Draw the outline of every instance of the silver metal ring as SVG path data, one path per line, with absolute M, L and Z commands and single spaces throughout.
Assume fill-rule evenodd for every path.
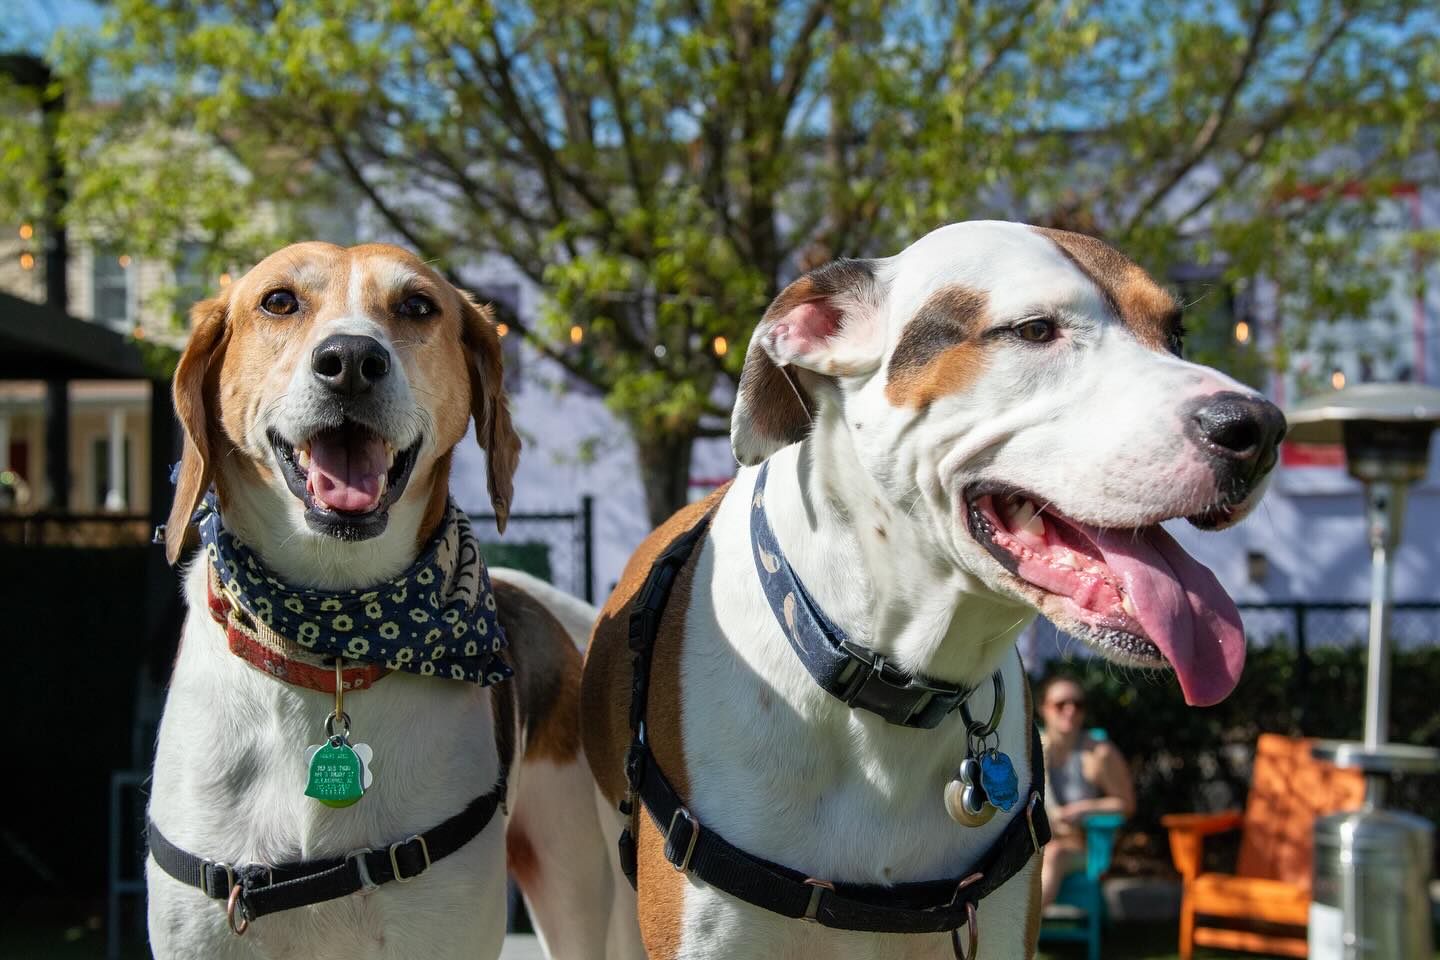
M 334 723 L 337 717 L 333 712 L 327 716 L 325 723 L 325 729 L 327 738 L 332 738 L 335 736 L 334 729 Z M 351 728 L 351 723 L 347 712 L 342 712 L 338 719 L 342 720 L 344 725 L 344 732 L 343 737 L 348 738 Z
M 962 714 L 966 724 L 967 734 L 974 739 L 981 740 L 995 733 L 1003 716 L 1005 701 L 1005 689 L 1002 674 L 998 671 L 992 674 L 993 698 L 992 712 L 989 719 L 984 725 L 980 725 L 970 717 L 968 702 L 962 705 Z

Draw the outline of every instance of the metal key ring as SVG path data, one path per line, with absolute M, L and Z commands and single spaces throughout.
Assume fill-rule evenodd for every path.
M 961 706 L 962 716 L 966 724 L 967 734 L 974 739 L 981 740 L 995 733 L 1002 718 L 1005 702 L 1004 680 L 998 671 L 992 675 L 993 695 L 992 712 L 988 721 L 983 725 L 978 724 L 970 715 L 968 702 Z
M 337 718 L 336 714 L 332 712 L 326 719 L 325 724 L 325 729 L 327 738 L 331 738 L 335 737 L 334 728 L 334 723 Z M 341 738 L 348 738 L 351 728 L 351 723 L 348 713 L 341 712 L 338 719 L 342 720 L 344 725 L 344 732 Z

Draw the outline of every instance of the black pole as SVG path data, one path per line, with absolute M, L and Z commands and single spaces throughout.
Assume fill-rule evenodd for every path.
M 1305 603 L 1297 602 L 1293 606 L 1295 646 L 1297 659 L 1292 689 L 1297 705 L 1297 722 L 1302 733 L 1307 730 L 1307 721 L 1306 698 L 1310 669 L 1307 633 L 1307 612 Z
M 593 513 L 594 509 L 594 499 L 592 495 L 584 495 L 581 499 L 583 578 L 583 594 L 587 603 L 594 603 Z
M 18 53 L 0 56 L 0 74 L 8 75 L 20 86 L 34 90 L 38 97 L 46 149 L 43 209 L 40 227 L 45 265 L 45 303 L 63 313 L 68 312 L 68 239 L 62 215 L 68 199 L 63 160 L 59 148 L 58 127 L 65 108 L 64 92 L 52 89 L 54 77 L 47 64 L 40 58 L 30 54 Z M 70 464 L 70 411 L 67 379 L 54 379 L 46 382 L 46 471 L 50 510 L 68 511 L 71 485 Z

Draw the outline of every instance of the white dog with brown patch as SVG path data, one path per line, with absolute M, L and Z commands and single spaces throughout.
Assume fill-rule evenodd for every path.
M 186 443 L 167 535 L 167 556 L 175 563 L 192 514 L 200 507 L 204 549 L 183 577 L 189 612 L 160 727 L 150 804 L 149 927 L 157 957 L 377 958 L 495 957 L 506 931 L 506 854 L 551 956 L 602 957 L 611 883 L 577 732 L 579 649 L 595 611 L 522 574 L 499 571 L 491 587 L 466 520 L 447 497 L 451 454 L 473 412 L 498 522 L 503 531 L 519 448 L 503 394 L 500 345 L 489 315 L 407 251 L 391 247 L 306 243 L 283 249 L 194 311 L 194 333 L 176 371 L 174 393 Z
M 1279 411 L 1249 388 L 1182 357 L 1178 305 L 1136 265 L 1094 238 L 1009 223 L 977 222 L 943 227 L 888 260 L 832 262 L 790 284 L 768 309 L 749 346 L 732 423 L 733 450 L 744 467 L 730 487 L 680 513 L 643 544 L 601 615 L 587 658 L 581 698 L 586 752 L 602 793 L 602 811 L 622 870 L 638 875 L 638 899 L 620 883 L 616 913 L 634 916 L 628 955 L 671 958 L 899 958 L 1034 955 L 1039 918 L 1037 849 L 1046 836 L 1028 690 L 1013 640 L 1038 611 L 1118 664 L 1174 669 L 1187 702 L 1208 705 L 1236 684 L 1246 649 L 1237 611 L 1212 574 L 1186 554 L 1159 524 L 1177 517 L 1209 529 L 1239 521 L 1259 499 L 1285 425 Z

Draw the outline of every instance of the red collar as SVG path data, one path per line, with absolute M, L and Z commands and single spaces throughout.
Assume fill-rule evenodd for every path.
M 249 613 L 233 603 L 224 591 L 216 589 L 214 570 L 207 580 L 209 615 L 225 629 L 230 651 L 252 666 L 286 683 L 332 695 L 335 691 L 335 671 L 333 666 L 314 665 L 287 655 L 284 650 L 292 644 L 254 620 Z M 366 664 L 342 669 L 342 684 L 347 692 L 367 689 L 390 672 L 378 664 Z

